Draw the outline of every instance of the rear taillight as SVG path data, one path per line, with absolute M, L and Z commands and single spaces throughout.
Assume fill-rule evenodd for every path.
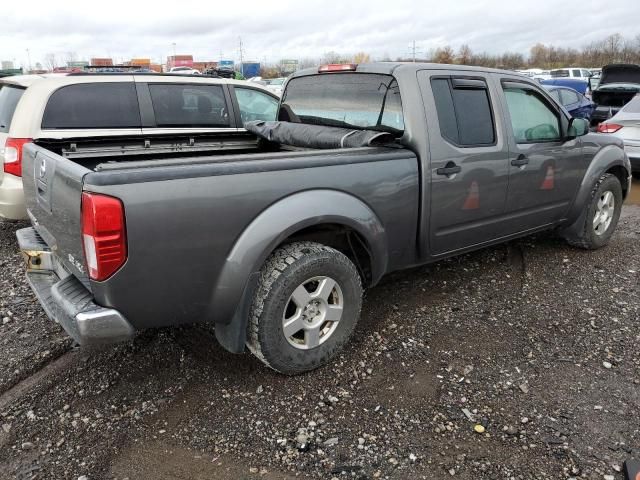
M 600 123 L 597 128 L 597 132 L 602 133 L 612 133 L 616 132 L 622 128 L 623 128 L 623 126 L 618 124 L 612 123 Z
M 116 198 L 100 194 L 84 192 L 82 196 L 82 235 L 85 258 L 90 278 L 97 281 L 105 280 L 115 273 L 125 262 L 127 258 L 126 233 L 124 215 L 124 209 L 121 201 Z
M 357 64 L 329 64 L 327 65 L 323 65 L 318 68 L 319 73 L 329 72 L 350 71 L 355 71 L 357 67 Z
M 22 162 L 23 148 L 25 144 L 32 142 L 32 139 L 24 138 L 13 138 L 9 137 L 6 141 L 4 149 L 4 160 L 3 164 L 4 172 L 17 176 L 22 176 Z

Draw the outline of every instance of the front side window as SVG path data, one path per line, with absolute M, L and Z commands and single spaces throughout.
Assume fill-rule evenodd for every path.
M 539 93 L 529 88 L 518 88 L 506 87 L 504 90 L 514 135 L 517 143 L 532 143 L 554 141 L 560 140 L 560 122 L 556 112 L 544 101 Z
M 230 127 L 230 120 L 222 86 L 217 85 L 175 84 L 149 84 L 149 89 L 152 101 L 157 127 L 189 128 L 206 127 L 212 128 L 219 127 Z
M 254 89 L 238 87 L 234 87 L 235 93 L 240 111 L 241 119 L 243 123 L 254 120 L 271 121 L 276 120 L 278 105 L 278 100 L 267 94 Z
M 278 116 L 279 120 L 309 124 L 386 131 L 400 136 L 404 130 L 404 123 L 400 91 L 396 80 L 391 75 L 363 73 L 333 73 L 295 77 L 289 80 L 283 96 Z
M 456 145 L 465 147 L 472 146 L 486 146 L 495 144 L 495 134 L 493 118 L 487 89 L 484 81 L 474 80 L 480 86 L 472 88 L 467 85 L 456 87 L 455 80 L 448 78 L 435 78 L 431 81 L 441 134 L 446 140 Z
M 45 109 L 42 122 L 42 129 L 85 129 L 108 128 L 141 128 L 140 114 L 135 87 L 132 82 L 115 82 L 113 83 L 84 83 L 66 86 L 59 89 L 52 94 Z
M 577 103 L 580 101 L 579 97 L 577 93 L 577 92 L 567 89 L 562 89 L 560 92 L 562 105 L 565 106 Z

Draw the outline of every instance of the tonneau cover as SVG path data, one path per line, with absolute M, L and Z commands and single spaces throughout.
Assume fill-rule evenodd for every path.
M 377 131 L 313 125 L 280 121 L 252 121 L 244 124 L 246 130 L 257 135 L 262 138 L 271 142 L 302 148 L 327 149 L 346 148 L 354 148 L 370 146 L 379 146 L 393 142 L 395 137 L 390 133 Z

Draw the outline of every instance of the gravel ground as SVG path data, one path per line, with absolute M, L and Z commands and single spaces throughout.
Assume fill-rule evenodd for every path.
M 387 478 L 394 479 L 475 478 L 554 479 L 565 478 L 620 479 L 623 460 L 640 456 L 639 392 L 640 362 L 638 323 L 640 313 L 640 206 L 625 206 L 618 231 L 609 247 L 592 253 L 573 249 L 549 235 L 529 238 L 390 276 L 368 293 L 355 338 L 332 365 L 293 379 L 273 373 L 249 355 L 236 356 L 223 351 L 205 326 L 144 332 L 132 342 L 95 350 L 73 350 L 60 329 L 45 318 L 24 283 L 20 257 L 15 254 L 14 230 L 20 225 L 0 223 L 0 313 L 9 320 L 0 325 L 0 478 L 41 479 L 190 479 Z M 16 384 L 61 354 L 37 379 Z

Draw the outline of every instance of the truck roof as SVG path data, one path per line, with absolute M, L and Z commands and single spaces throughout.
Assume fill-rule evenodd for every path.
M 518 75 L 528 79 L 529 77 L 514 71 L 503 70 L 484 67 L 461 65 L 431 63 L 409 62 L 374 62 L 370 63 L 358 64 L 355 70 L 349 70 L 344 72 L 373 73 L 392 75 L 398 71 L 416 71 L 428 69 L 429 70 L 449 70 L 453 69 L 458 70 L 474 72 L 497 73 L 507 73 L 513 75 Z M 289 78 L 312 75 L 318 74 L 318 67 L 296 71 Z

